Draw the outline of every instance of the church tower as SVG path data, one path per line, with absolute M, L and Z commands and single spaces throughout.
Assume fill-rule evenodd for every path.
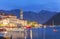
M 20 19 L 23 20 L 23 12 L 21 8 L 20 13 Z

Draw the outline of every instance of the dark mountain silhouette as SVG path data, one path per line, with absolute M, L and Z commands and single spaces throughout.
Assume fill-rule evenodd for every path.
M 39 12 L 40 21 L 42 24 L 49 20 L 51 18 L 58 13 L 54 12 L 48 11 L 47 10 L 43 10 Z
M 44 24 L 48 24 L 46 22 L 50 19 L 57 14 L 59 14 L 57 12 L 53 12 L 45 10 L 42 10 L 38 13 L 31 11 L 25 11 L 23 12 L 24 18 L 24 20 L 33 21 L 37 21 L 39 23 Z M 14 10 L 6 11 L 4 10 L 0 10 L 0 13 L 13 14 L 17 16 L 17 18 L 20 18 L 20 10 L 19 9 L 15 9 Z
M 60 13 L 59 13 L 55 15 L 51 18 L 45 23 L 43 24 L 52 25 L 54 24 L 55 25 L 60 25 Z

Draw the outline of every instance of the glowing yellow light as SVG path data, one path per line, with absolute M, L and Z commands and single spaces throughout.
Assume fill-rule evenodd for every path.
M 3 22 L 1 24 L 0 22 L 0 26 L 4 26 L 8 25 L 9 21 L 10 20 L 5 19 L 1 21 Z
M 3 24 L 5 25 L 9 23 L 9 21 L 5 19 L 4 21 L 3 19 Z

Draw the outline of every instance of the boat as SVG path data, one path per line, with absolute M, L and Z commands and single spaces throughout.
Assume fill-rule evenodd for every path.
M 55 27 L 54 23 L 54 19 L 52 22 L 52 25 L 48 26 L 51 27 Z

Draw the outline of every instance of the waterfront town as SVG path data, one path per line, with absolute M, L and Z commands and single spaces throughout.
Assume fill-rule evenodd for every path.
M 21 26 L 20 27 L 30 26 L 33 27 L 31 26 L 38 27 L 42 26 L 42 24 L 37 23 L 39 22 L 33 21 L 28 21 L 23 19 L 23 11 L 21 9 L 20 14 L 20 18 L 18 20 L 17 16 L 11 14 L 7 14 L 7 16 L 5 13 L 1 13 L 0 16 L 0 25 L 1 27 L 6 26 L 4 27 L 8 26 L 6 27 L 10 26 L 15 27 L 19 27 L 17 25 Z
M 0 39 L 60 39 L 60 0 L 0 0 Z
M 35 21 L 28 21 L 23 19 L 23 11 L 22 10 L 20 11 L 20 18 L 19 19 L 17 18 L 18 17 L 12 14 L 5 14 L 5 13 L 0 13 L 0 31 L 6 31 L 4 33 L 7 33 L 7 35 L 6 34 L 4 34 L 4 36 L 6 39 L 10 39 L 11 36 L 11 34 L 13 38 L 12 39 L 15 39 L 15 34 L 16 34 L 16 37 L 18 36 L 18 37 L 26 39 L 24 38 L 25 36 L 24 36 L 25 34 L 24 33 L 25 31 L 24 30 L 28 28 L 38 28 L 42 26 L 43 25 L 38 23 L 38 22 Z M 20 31 L 19 34 L 12 31 Z M 21 33 L 21 31 L 24 31 L 24 32 Z M 21 34 L 21 36 L 19 36 L 19 34 Z M 7 36 L 9 36 L 9 38 Z M 0 32 L 1 33 L 1 32 Z M 7 32 L 8 32 L 8 33 Z M 15 33 L 15 34 L 14 33 Z M 9 34 L 9 35 L 8 35 Z M 17 34 L 18 34 L 18 35 Z

